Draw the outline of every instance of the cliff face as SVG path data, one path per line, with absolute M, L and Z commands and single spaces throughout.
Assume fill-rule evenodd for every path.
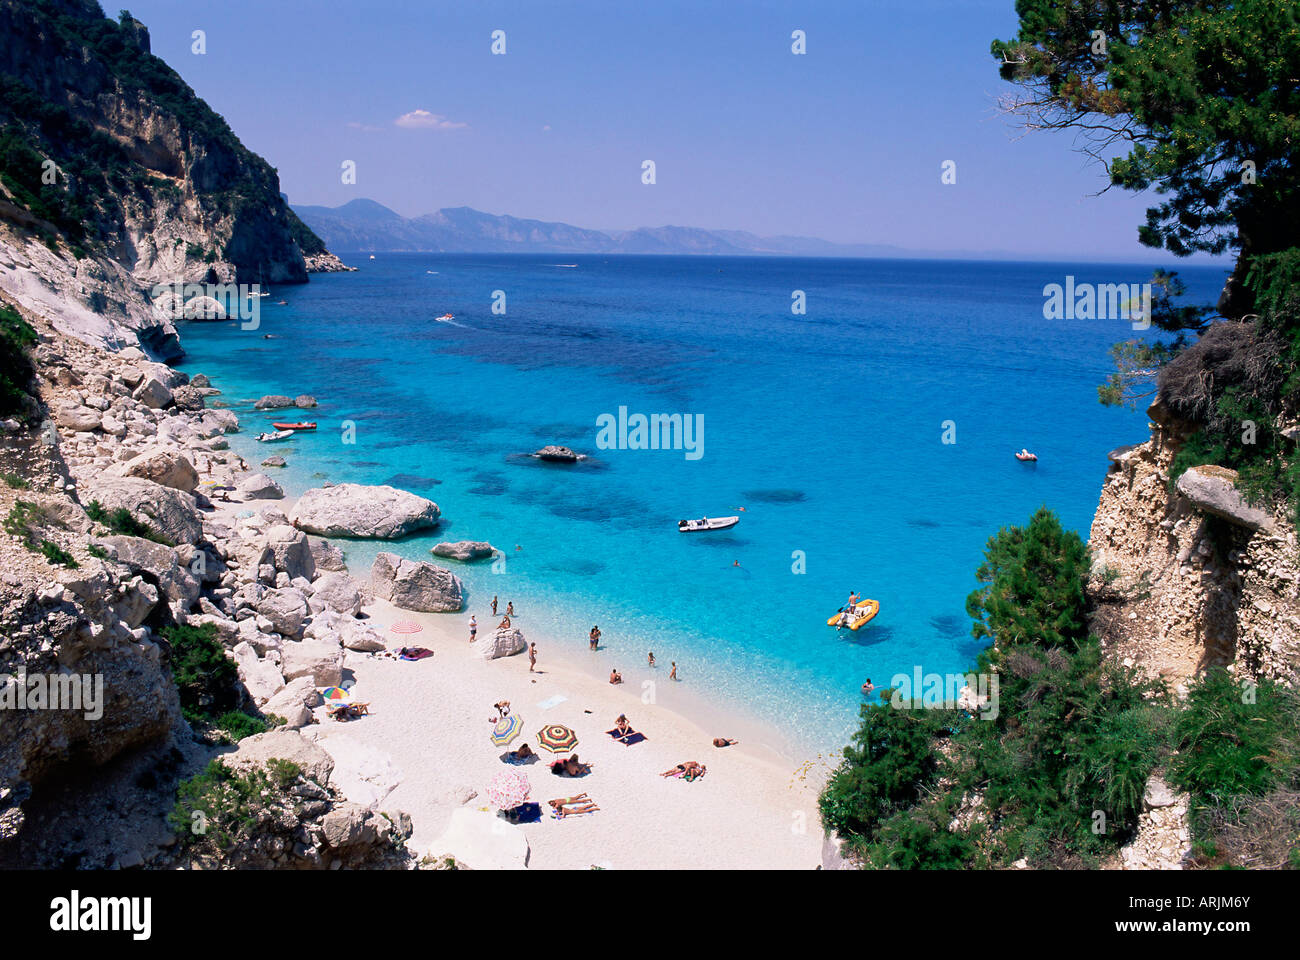
M 162 359 L 180 356 L 175 330 L 154 315 L 143 295 L 157 283 L 295 283 L 307 280 L 303 246 L 318 254 L 324 247 L 286 206 L 274 169 L 240 143 L 228 127 L 165 63 L 150 54 L 148 31 L 135 20 L 106 20 L 94 0 L 0 0 L 0 283 L 20 301 L 73 335 L 106 344 L 136 340 Z M 49 182 L 48 161 L 58 166 L 55 182 Z
M 1090 534 L 1094 565 L 1088 591 L 1096 606 L 1092 627 L 1112 654 L 1180 687 L 1200 669 L 1223 664 L 1242 678 L 1275 677 L 1293 681 L 1300 668 L 1300 554 L 1294 529 L 1286 516 L 1252 509 L 1233 491 L 1231 470 L 1189 471 L 1171 492 L 1169 469 L 1189 429 L 1156 403 L 1151 409 L 1151 438 L 1143 444 L 1114 450 Z

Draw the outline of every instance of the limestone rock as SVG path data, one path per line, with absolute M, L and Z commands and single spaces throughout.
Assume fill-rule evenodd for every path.
M 255 499 L 278 500 L 284 498 L 284 490 L 279 484 L 264 474 L 254 474 L 238 485 L 238 492 L 246 499 Z
M 338 686 L 342 681 L 342 653 L 338 643 L 322 640 L 307 639 L 285 643 L 281 649 L 281 669 L 286 679 L 291 680 L 303 677 L 311 677 L 314 687 Z
M 203 537 L 202 522 L 192 495 L 140 478 L 115 478 L 99 477 L 89 482 L 81 498 L 85 505 L 96 499 L 106 510 L 124 508 L 175 544 L 198 542 Z
M 479 637 L 473 645 L 475 655 L 482 659 L 488 660 L 516 655 L 526 650 L 528 645 L 522 633 L 517 629 L 500 629 L 489 634 Z
M 410 561 L 390 553 L 380 553 L 374 561 L 371 574 L 375 595 L 403 609 L 424 612 L 451 612 L 460 610 L 463 602 L 463 589 L 461 581 L 449 570 L 430 563 Z
M 1247 504 L 1235 485 L 1237 478 L 1236 471 L 1213 465 L 1203 465 L 1188 469 L 1178 479 L 1177 488 L 1198 510 L 1220 517 L 1240 526 L 1257 531 L 1274 532 L 1274 524 L 1270 515 L 1264 510 Z
M 466 562 L 492 557 L 496 550 L 490 543 L 481 541 L 459 541 L 457 542 L 443 542 L 434 546 L 431 551 L 434 555 Z
M 379 539 L 391 539 L 435 526 L 441 516 L 437 504 L 422 497 L 388 486 L 366 486 L 355 484 L 342 484 L 338 486 L 308 490 L 296 503 L 290 516 L 293 525 L 306 532 L 328 537 L 349 537 Z
M 122 476 L 146 480 L 187 493 L 192 493 L 198 485 L 199 477 L 191 461 L 180 453 L 166 447 L 154 447 L 127 461 L 115 470 Z

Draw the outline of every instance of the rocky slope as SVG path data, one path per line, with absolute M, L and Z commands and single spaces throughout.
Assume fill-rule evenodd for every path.
M 1190 429 L 1157 403 L 1149 410 L 1152 437 L 1144 443 L 1114 450 L 1091 531 L 1093 571 L 1088 590 L 1097 607 L 1092 629 L 1114 655 L 1166 679 L 1178 690 L 1200 670 L 1217 663 L 1245 678 L 1271 677 L 1293 683 L 1300 668 L 1300 551 L 1290 519 L 1248 506 L 1235 489 L 1233 472 L 1212 466 L 1189 470 L 1171 491 L 1168 469 Z
M 210 624 L 237 668 L 244 709 L 274 719 L 280 729 L 243 741 L 228 762 L 245 766 L 284 758 L 303 770 L 274 800 L 258 806 L 255 830 L 220 865 L 310 868 L 413 865 L 403 846 L 410 818 L 349 801 L 332 779 L 332 761 L 296 731 L 324 716 L 317 687 L 340 683 L 348 657 L 385 649 L 378 632 L 358 618 L 365 587 L 347 576 L 340 551 L 293 528 L 274 502 L 283 492 L 229 450 L 225 434 L 240 429 L 236 415 L 218 406 L 219 389 L 150 361 L 135 348 L 109 353 L 64 336 L 38 317 L 28 316 L 42 340 L 34 349 L 41 409 L 31 426 L 5 420 L 0 437 L 0 571 L 0 674 L 48 677 L 77 675 L 103 679 L 100 712 L 6 705 L 0 725 L 0 866 L 214 866 L 201 849 L 180 843 L 166 821 L 180 781 L 193 776 L 226 747 L 196 737 L 181 716 L 165 628 Z M 122 508 L 155 539 L 110 531 L 86 511 L 95 502 L 108 510 Z M 204 496 L 201 474 L 224 491 L 216 503 Z
M 320 270 L 341 267 L 286 205 L 274 169 L 240 143 L 223 120 L 207 107 L 171 69 L 149 52 L 149 31 L 134 19 L 108 20 L 93 0 L 0 0 L 0 287 L 65 332 L 100 344 L 136 343 L 161 360 L 180 356 L 179 340 L 167 319 L 154 314 L 146 295 L 155 285 L 185 283 L 295 283 L 307 280 L 306 253 Z

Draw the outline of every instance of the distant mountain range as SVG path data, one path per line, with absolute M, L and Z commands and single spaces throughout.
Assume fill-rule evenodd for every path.
M 933 255 L 888 245 L 834 243 L 817 239 L 785 236 L 761 237 L 748 232 L 672 226 L 621 231 L 600 231 L 567 224 L 488 214 L 468 207 L 447 208 L 409 219 L 374 201 L 359 198 L 339 207 L 293 206 L 295 213 L 333 250 L 361 252 L 511 252 L 813 256 L 826 257 L 916 257 Z

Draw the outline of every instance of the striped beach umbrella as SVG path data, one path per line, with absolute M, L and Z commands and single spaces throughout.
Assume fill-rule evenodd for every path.
M 327 700 L 341 700 L 350 699 L 350 692 L 344 688 L 337 686 L 331 686 L 321 690 L 321 696 Z
M 508 745 L 518 737 L 523 728 L 523 721 L 518 715 L 510 715 L 501 718 L 494 724 L 491 736 L 492 743 L 499 747 Z
M 531 792 L 531 786 L 526 776 L 515 770 L 503 770 L 496 774 L 486 788 L 486 796 L 490 804 L 500 810 L 512 810 L 527 800 Z
M 402 634 L 413 634 L 421 632 L 423 628 L 418 624 L 410 621 L 400 621 L 393 624 L 390 628 L 391 632 Z
M 562 724 L 549 724 L 537 733 L 539 745 L 543 748 L 553 753 L 571 752 L 578 743 L 577 735 L 573 730 Z

